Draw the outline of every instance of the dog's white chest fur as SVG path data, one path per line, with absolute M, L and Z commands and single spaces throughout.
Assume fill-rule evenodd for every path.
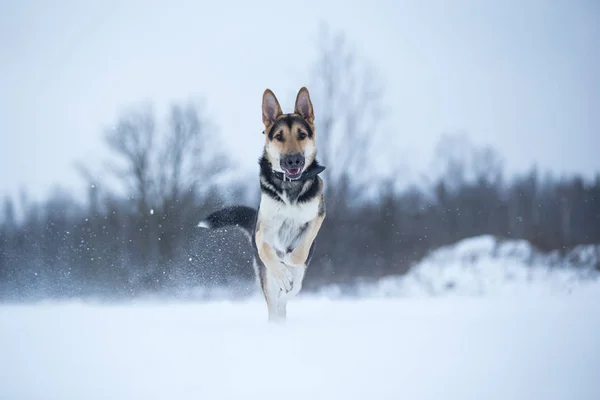
M 284 203 L 277 201 L 266 195 L 262 195 L 259 211 L 259 218 L 261 222 L 261 226 L 264 231 L 264 238 L 276 251 L 284 253 L 289 249 L 294 249 L 300 237 L 307 227 L 307 224 L 318 216 L 319 208 L 319 198 L 316 198 L 309 202 L 299 204 L 286 202 Z

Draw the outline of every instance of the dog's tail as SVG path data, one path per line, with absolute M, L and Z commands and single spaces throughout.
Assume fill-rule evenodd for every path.
M 198 223 L 198 227 L 209 229 L 216 229 L 229 226 L 235 226 L 240 228 L 250 237 L 252 237 L 256 221 L 257 210 L 253 208 L 245 206 L 238 205 L 224 208 L 210 214 L 204 219 Z

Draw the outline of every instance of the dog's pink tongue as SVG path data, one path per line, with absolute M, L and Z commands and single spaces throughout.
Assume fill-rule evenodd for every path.
M 298 173 L 300 169 L 298 168 L 292 168 L 294 169 L 289 169 L 288 171 L 290 175 L 294 175 L 298 174 Z

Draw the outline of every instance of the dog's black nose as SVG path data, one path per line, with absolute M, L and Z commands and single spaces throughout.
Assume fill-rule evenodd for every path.
M 282 166 L 287 169 L 300 168 L 303 166 L 304 160 L 304 156 L 299 153 L 295 153 L 297 154 L 292 154 L 285 156 L 285 158 L 281 161 L 283 161 Z

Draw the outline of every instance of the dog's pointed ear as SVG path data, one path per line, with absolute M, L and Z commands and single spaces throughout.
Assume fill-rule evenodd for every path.
M 302 87 L 299 91 L 297 95 L 295 106 L 295 113 L 302 115 L 304 119 L 310 123 L 314 123 L 314 117 L 313 108 L 308 90 L 306 87 Z
M 265 127 L 269 127 L 282 113 L 282 110 L 278 101 L 274 93 L 270 89 L 266 89 L 263 94 L 262 107 L 262 117 Z

